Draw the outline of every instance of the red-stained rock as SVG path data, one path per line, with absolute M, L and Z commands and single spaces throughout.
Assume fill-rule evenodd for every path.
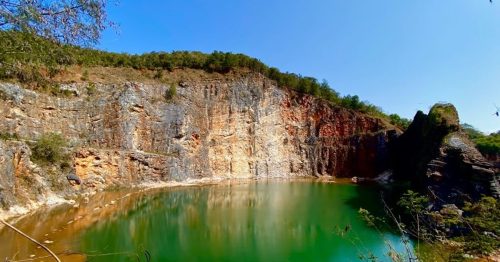
M 373 177 L 387 168 L 387 144 L 391 127 L 376 118 L 331 104 L 313 97 L 278 88 L 274 82 L 258 74 L 244 74 L 229 76 L 199 72 L 199 76 L 183 80 L 174 98 L 166 102 L 163 96 L 170 85 L 149 85 L 137 83 L 96 84 L 96 92 L 88 95 L 86 83 L 65 85 L 60 87 L 75 90 L 76 96 L 64 98 L 34 92 L 13 84 L 0 83 L 0 89 L 9 98 L 0 104 L 0 132 L 15 133 L 21 137 L 33 140 L 45 133 L 54 132 L 61 133 L 72 147 L 71 171 L 55 170 L 56 179 L 48 179 L 48 171 L 42 168 L 41 180 L 61 196 L 81 193 L 114 185 L 126 186 L 163 181 L 180 181 L 189 178 L 218 177 L 238 178 L 259 177 L 296 177 L 300 176 Z M 81 185 L 72 185 L 65 180 L 67 173 L 76 174 L 82 181 Z M 15 193 L 0 193 L 9 195 L 10 205 L 15 204 Z

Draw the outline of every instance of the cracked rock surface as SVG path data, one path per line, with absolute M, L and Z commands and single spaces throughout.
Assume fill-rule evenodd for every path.
M 388 141 L 397 131 L 379 119 L 329 104 L 313 97 L 278 88 L 275 83 L 258 74 L 245 74 L 228 78 L 211 74 L 201 74 L 201 76 L 178 82 L 175 98 L 169 101 L 163 97 L 171 85 L 129 82 L 95 85 L 96 91 L 91 94 L 87 92 L 88 83 L 62 84 L 61 89 L 71 90 L 72 96 L 57 97 L 28 90 L 17 84 L 0 83 L 0 91 L 5 94 L 0 102 L 0 133 L 15 133 L 20 137 L 20 141 L 0 141 L 0 201 L 4 209 L 17 205 L 23 206 L 31 202 L 46 200 L 48 194 L 68 198 L 114 186 L 129 186 L 166 181 L 181 181 L 191 178 L 231 178 L 327 176 L 346 177 L 359 176 L 374 177 L 388 167 Z M 69 171 L 37 166 L 30 159 L 31 152 L 27 143 L 46 133 L 60 133 L 69 143 L 67 150 L 71 156 Z M 66 181 L 68 174 L 75 175 L 82 180 L 80 186 Z

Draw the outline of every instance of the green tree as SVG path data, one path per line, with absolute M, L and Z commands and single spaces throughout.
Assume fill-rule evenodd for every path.
M 62 43 L 81 45 L 88 45 L 95 44 L 99 39 L 103 30 L 112 24 L 107 20 L 106 10 L 107 0 L 64 0 L 60 1 L 44 0 L 0 0 L 0 30 L 11 30 L 31 33 Z
M 402 207 L 405 212 L 409 214 L 421 214 L 424 212 L 429 201 L 428 197 L 418 194 L 418 193 L 411 190 L 407 190 L 409 191 L 405 192 L 397 203 L 398 206 Z
M 342 105 L 346 107 L 354 110 L 358 110 L 361 109 L 362 105 L 362 103 L 357 95 L 351 96 L 352 95 L 348 95 L 342 98 Z
M 325 80 L 323 80 L 320 85 L 319 88 L 319 95 L 320 97 L 336 104 L 340 103 L 340 97 L 339 93 L 330 88 L 330 87 L 327 81 Z
M 389 114 L 390 123 L 399 127 L 402 129 L 407 129 L 411 122 L 411 120 L 404 118 L 403 118 L 396 114 L 391 114 L 390 116 Z

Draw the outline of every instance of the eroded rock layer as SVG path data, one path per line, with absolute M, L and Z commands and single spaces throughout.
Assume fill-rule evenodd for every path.
M 197 77 L 176 82 L 176 94 L 172 100 L 165 99 L 165 94 L 172 85 L 134 83 L 98 84 L 92 86 L 88 83 L 61 85 L 61 89 L 68 90 L 72 95 L 65 97 L 58 97 L 32 91 L 15 84 L 1 83 L 2 100 L 0 100 L 0 133 L 16 133 L 21 141 L 0 143 L 0 196 L 4 208 L 25 204 L 27 199 L 34 201 L 49 190 L 63 196 L 78 194 L 86 190 L 114 185 L 126 186 L 163 181 L 180 181 L 190 178 L 219 177 L 240 178 L 257 177 L 334 176 L 340 177 L 361 176 L 373 177 L 387 168 L 387 142 L 394 131 L 379 119 L 328 104 L 312 97 L 277 88 L 274 82 L 255 74 L 244 74 L 232 77 L 204 73 Z M 67 171 L 53 170 L 57 177 L 49 179 L 48 168 L 40 168 L 29 160 L 30 151 L 26 143 L 51 132 L 60 133 L 69 143 L 70 167 Z M 21 186 L 18 178 L 18 172 L 38 179 L 41 185 L 38 193 L 28 186 Z M 71 185 L 65 180 L 68 172 L 81 178 L 81 185 Z M 21 155 L 22 171 L 16 171 L 19 166 L 15 164 Z
M 412 181 L 415 188 L 427 193 L 444 203 L 454 203 L 461 204 L 472 199 L 478 199 L 483 195 L 489 195 L 500 198 L 500 184 L 493 163 L 487 160 L 476 148 L 465 133 L 461 130 L 457 111 L 452 104 L 435 104 L 427 115 L 420 111 L 416 115 L 408 129 L 394 142 L 393 160 L 395 171 L 395 175 L 401 179 Z

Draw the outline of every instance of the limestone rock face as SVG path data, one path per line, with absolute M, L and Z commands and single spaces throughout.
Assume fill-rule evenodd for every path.
M 452 104 L 438 104 L 432 107 L 428 115 L 419 111 L 408 129 L 394 142 L 393 151 L 395 173 L 399 178 L 408 179 L 427 192 L 430 190 L 432 195 L 448 203 L 453 203 L 478 198 L 483 194 L 499 197 L 499 186 L 493 164 L 485 159 L 466 135 L 460 129 L 457 111 Z
M 165 99 L 165 94 L 171 85 L 131 83 L 97 84 L 94 92 L 89 92 L 87 83 L 61 85 L 61 89 L 71 90 L 73 95 L 68 97 L 57 97 L 28 90 L 16 84 L 0 83 L 0 91 L 4 94 L 0 103 L 0 133 L 15 133 L 24 140 L 34 140 L 44 133 L 56 132 L 62 134 L 69 143 L 72 154 L 71 172 L 81 178 L 82 185 L 65 185 L 61 192 L 73 192 L 104 188 L 113 185 L 126 186 L 163 181 L 180 181 L 190 178 L 221 177 L 234 178 L 263 177 L 332 176 L 342 177 L 361 176 L 373 177 L 388 167 L 388 141 L 396 132 L 380 120 L 339 107 L 332 106 L 321 100 L 278 88 L 275 83 L 258 74 L 244 74 L 232 77 L 215 74 L 200 73 L 200 76 L 178 82 L 176 96 L 171 100 Z M 1 196 L 6 199 L 16 199 L 17 195 L 13 190 L 13 167 L 7 170 L 3 161 L 1 169 L 0 186 L 9 187 L 12 191 L 0 191 Z M 0 155 L 12 161 L 11 153 L 15 148 L 4 143 Z M 26 144 L 21 141 L 18 146 L 28 151 Z M 32 175 L 33 171 L 27 170 L 26 175 Z M 7 206 L 12 205 L 16 200 L 9 201 Z
M 36 171 L 32 166 L 30 159 L 31 152 L 29 147 L 25 144 L 21 142 L 8 142 L 0 140 L 0 205 L 4 207 L 9 207 L 16 203 L 16 198 L 18 198 L 22 201 L 35 197 L 36 195 L 37 188 L 41 186 L 39 177 Z M 22 190 L 22 189 L 32 188 L 34 190 Z

